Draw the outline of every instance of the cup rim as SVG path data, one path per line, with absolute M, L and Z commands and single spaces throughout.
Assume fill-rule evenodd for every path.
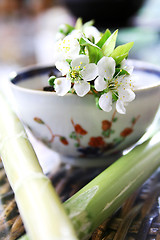
M 56 69 L 55 65 L 41 65 L 35 64 L 37 65 L 33 65 L 25 67 L 19 71 L 16 72 L 16 71 L 10 73 L 9 78 L 9 83 L 12 88 L 23 92 L 34 93 L 34 94 L 58 96 L 55 92 L 45 91 L 44 91 L 37 89 L 36 90 L 34 89 L 27 88 L 17 85 L 17 83 L 26 79 L 32 76 L 33 77 L 37 75 L 37 73 L 40 74 L 44 74 L 49 71 L 56 71 L 58 75 L 60 72 Z M 144 72 L 149 73 L 157 75 L 160 77 L 160 67 L 157 65 L 147 62 L 139 60 L 132 59 L 128 59 L 127 62 L 128 65 L 134 66 L 134 69 L 139 70 L 146 71 Z M 139 88 L 134 90 L 135 93 L 141 91 L 150 89 L 155 88 L 158 86 L 160 86 L 160 81 L 158 82 L 152 86 L 152 85 Z M 68 93 L 62 97 L 69 96 L 74 96 L 74 94 L 70 93 Z M 93 95 L 91 94 L 86 94 L 89 95 Z

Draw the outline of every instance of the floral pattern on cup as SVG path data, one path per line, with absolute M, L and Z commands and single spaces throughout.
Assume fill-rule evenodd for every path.
M 89 137 L 89 139 L 88 144 L 84 146 L 83 143 L 83 138 L 87 135 L 89 135 L 88 131 L 82 127 L 79 123 L 75 123 L 73 119 L 71 119 L 71 123 L 73 127 L 73 131 L 70 133 L 69 137 L 74 143 L 74 146 L 80 154 L 79 158 L 80 157 L 86 157 L 101 156 L 106 152 L 114 148 L 116 149 L 116 147 L 122 143 L 127 137 L 133 133 L 134 129 L 134 127 L 136 123 L 140 117 L 140 115 L 139 115 L 131 120 L 131 124 L 130 126 L 126 126 L 120 133 L 119 137 L 113 138 L 111 141 L 111 137 L 114 132 L 115 132 L 114 127 L 114 123 L 118 122 L 118 117 L 116 117 L 116 110 L 115 110 L 112 116 L 111 120 L 103 120 L 101 123 L 101 127 L 102 131 L 100 135 L 98 136 L 93 136 Z M 37 117 L 33 118 L 37 123 L 45 125 L 49 132 L 51 136 L 49 140 L 43 140 L 48 146 L 52 143 L 54 142 L 55 138 L 58 138 L 61 144 L 65 145 L 69 145 L 69 139 L 67 141 L 67 138 L 63 136 L 56 134 L 54 134 L 51 128 L 41 119 Z
M 49 131 L 51 136 L 50 140 L 43 140 L 44 142 L 49 144 L 50 143 L 54 142 L 54 139 L 57 138 L 58 138 L 60 142 L 64 145 L 68 145 L 69 144 L 67 139 L 63 136 L 57 134 L 53 134 L 52 130 L 51 129 L 41 118 L 35 117 L 34 120 L 36 122 L 40 124 L 41 124 L 45 125 L 48 130 Z
M 81 157 L 90 156 L 100 156 L 111 149 L 115 148 L 127 138 L 134 130 L 134 126 L 140 117 L 140 115 L 139 115 L 131 120 L 131 126 L 125 128 L 120 132 L 120 136 L 117 138 L 113 138 L 112 142 L 106 141 L 109 140 L 111 135 L 115 132 L 112 125 L 118 121 L 118 119 L 116 116 L 116 112 L 115 110 L 113 114 L 111 120 L 103 120 L 102 123 L 101 127 L 102 129 L 101 136 L 94 136 L 90 137 L 87 148 L 86 146 L 85 148 L 81 143 L 81 139 L 84 137 L 82 136 L 87 134 L 87 131 L 80 126 L 79 124 L 75 124 L 72 118 L 71 121 L 74 128 L 74 130 L 69 137 L 75 140 L 75 146 L 80 153 L 81 151 Z M 86 134 L 82 134 L 80 133 L 79 129 L 83 129 L 81 130 Z M 78 130 L 77 132 L 77 127 L 78 125 Z

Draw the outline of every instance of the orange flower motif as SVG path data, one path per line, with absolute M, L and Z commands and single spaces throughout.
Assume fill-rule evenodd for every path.
M 126 137 L 132 133 L 133 131 L 133 129 L 131 128 L 126 128 L 119 134 L 123 137 Z
M 34 117 L 34 121 L 35 121 L 40 124 L 45 124 L 43 120 L 37 117 Z
M 88 132 L 82 128 L 79 124 L 77 124 L 73 127 L 75 127 L 76 134 L 77 133 L 81 135 L 86 135 Z
M 60 137 L 60 140 L 62 144 L 67 145 L 69 144 L 66 138 L 64 137 Z
M 105 143 L 102 137 L 98 136 L 100 137 L 91 137 L 89 142 L 88 145 L 92 147 L 104 147 L 105 145 Z
M 111 122 L 107 120 L 103 120 L 105 121 L 102 121 L 102 129 L 105 131 L 111 128 Z

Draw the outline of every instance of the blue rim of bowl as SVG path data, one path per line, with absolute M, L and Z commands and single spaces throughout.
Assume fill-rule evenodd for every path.
M 10 77 L 10 82 L 16 86 L 16 84 L 29 78 L 29 77 L 33 77 L 37 75 L 42 75 L 47 73 L 49 78 L 52 75 L 54 75 L 58 77 L 62 75 L 60 74 L 59 70 L 53 65 L 49 66 L 42 66 L 34 65 L 36 66 L 29 67 L 24 70 L 20 71 L 22 72 L 14 73 L 14 77 Z M 129 59 L 131 60 L 127 60 L 127 61 L 129 65 L 133 65 L 135 70 L 139 71 L 140 70 L 146 73 L 148 73 L 156 75 L 159 77 L 160 77 L 160 67 L 156 65 L 149 63 L 137 60 L 135 60 Z M 158 84 L 159 86 L 160 84 L 160 83 Z
M 35 66 L 32 67 L 27 69 L 21 72 L 17 73 L 15 73 L 14 77 L 11 77 L 10 79 L 12 83 L 16 85 L 18 83 L 31 77 L 33 77 L 37 75 L 38 73 L 38 75 L 42 75 L 48 73 L 48 76 L 52 74 L 52 73 L 57 76 L 60 74 L 60 73 L 56 67 L 54 66 L 49 66 L 43 67 L 37 66 L 33 67 Z

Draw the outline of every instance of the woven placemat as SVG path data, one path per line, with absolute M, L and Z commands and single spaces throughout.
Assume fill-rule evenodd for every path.
M 143 186 L 134 193 L 113 216 L 108 219 L 96 229 L 91 238 L 91 240 L 160 240 L 160 210 L 159 206 L 160 186 L 160 171 L 156 171 L 143 185 Z M 14 194 L 7 179 L 2 163 L 0 163 L 0 240 L 15 240 L 25 233 L 25 230 L 14 198 Z M 50 172 L 49 176 L 54 186 L 62 201 L 63 202 L 69 198 L 97 175 L 105 169 L 101 168 L 87 168 L 89 169 L 67 166 L 69 165 L 62 165 L 59 170 L 55 173 Z

